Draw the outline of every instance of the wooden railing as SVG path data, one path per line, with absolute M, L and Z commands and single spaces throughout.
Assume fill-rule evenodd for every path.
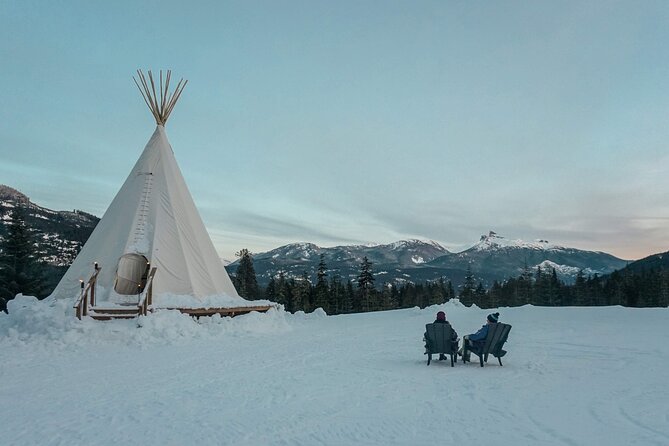
M 152 304 L 152 299 L 153 279 L 155 275 L 157 267 L 153 267 L 150 272 L 147 281 L 144 292 L 141 294 L 140 299 L 138 304 L 139 314 L 146 316 L 149 308 Z
M 95 267 L 95 271 L 86 285 L 82 279 L 81 284 L 81 293 L 74 306 L 76 317 L 81 320 L 82 317 L 88 315 L 89 306 L 91 307 L 95 305 L 95 295 L 97 279 L 101 269 L 96 262 Z

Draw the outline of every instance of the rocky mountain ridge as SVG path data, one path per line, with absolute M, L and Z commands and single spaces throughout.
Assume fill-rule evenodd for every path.
M 24 194 L 6 185 L 0 185 L 0 238 L 4 238 L 7 233 L 7 227 L 11 219 L 11 212 L 17 205 L 24 206 L 27 211 L 27 225 L 32 232 L 37 252 L 41 263 L 54 267 L 67 267 L 75 258 L 99 221 L 98 217 L 79 210 L 67 211 L 55 211 L 40 206 L 34 203 Z

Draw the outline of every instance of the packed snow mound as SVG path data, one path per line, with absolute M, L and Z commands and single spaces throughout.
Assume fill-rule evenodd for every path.
M 39 344 L 73 349 L 80 345 L 104 344 L 139 345 L 180 343 L 192 339 L 215 338 L 223 336 L 246 336 L 263 335 L 269 333 L 282 333 L 292 329 L 286 318 L 294 316 L 285 312 L 281 306 L 273 307 L 266 313 L 258 313 L 254 312 L 232 318 L 217 316 L 195 319 L 176 310 L 158 310 L 147 316 L 136 319 L 96 321 L 86 317 L 79 321 L 74 315 L 74 299 L 62 299 L 48 298 L 41 301 L 34 297 L 19 295 L 8 303 L 8 314 L 0 313 L 0 337 L 11 344 Z
M 459 298 L 453 298 L 443 304 L 437 305 L 428 308 L 438 308 L 436 307 L 443 308 L 468 308 L 463 304 L 462 304 Z M 478 309 L 479 307 L 474 304 L 472 304 L 471 308 L 475 308 Z
M 292 315 L 292 318 L 297 319 L 302 319 L 306 320 L 319 319 L 327 317 L 327 313 L 323 309 L 319 307 L 310 313 L 306 313 L 303 311 L 298 311 Z

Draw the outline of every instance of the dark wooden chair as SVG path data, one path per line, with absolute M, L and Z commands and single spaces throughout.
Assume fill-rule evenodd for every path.
M 432 323 L 430 324 L 426 324 L 426 332 L 425 336 L 426 348 L 425 354 L 428 354 L 427 366 L 431 363 L 433 353 L 434 354 L 445 355 L 450 355 L 452 368 L 457 358 L 457 344 L 453 340 L 453 329 L 449 324 L 439 323 Z
M 476 354 L 479 358 L 481 367 L 483 367 L 485 362 L 487 364 L 488 356 L 491 354 L 498 359 L 500 366 L 503 366 L 501 358 L 507 353 L 503 348 L 503 347 L 508 337 L 512 325 L 502 323 L 490 324 L 484 345 L 479 349 L 473 349 L 467 348 L 468 352 Z M 463 362 L 470 362 L 463 356 Z

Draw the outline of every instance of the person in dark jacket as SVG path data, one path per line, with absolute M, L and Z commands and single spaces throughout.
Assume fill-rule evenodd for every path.
M 458 337 L 457 333 L 447 320 L 445 312 L 439 311 L 436 316 L 435 324 L 448 324 L 452 329 L 452 335 L 453 351 L 457 351 L 458 347 Z M 445 354 L 440 354 L 439 360 L 445 360 L 446 358 Z M 427 331 L 424 335 L 424 339 L 427 344 Z
M 498 312 L 489 314 L 486 319 L 486 323 L 475 333 L 463 337 L 463 346 L 460 353 L 466 361 L 469 361 L 471 351 L 479 352 L 483 349 L 490 325 L 498 323 L 499 314 Z

